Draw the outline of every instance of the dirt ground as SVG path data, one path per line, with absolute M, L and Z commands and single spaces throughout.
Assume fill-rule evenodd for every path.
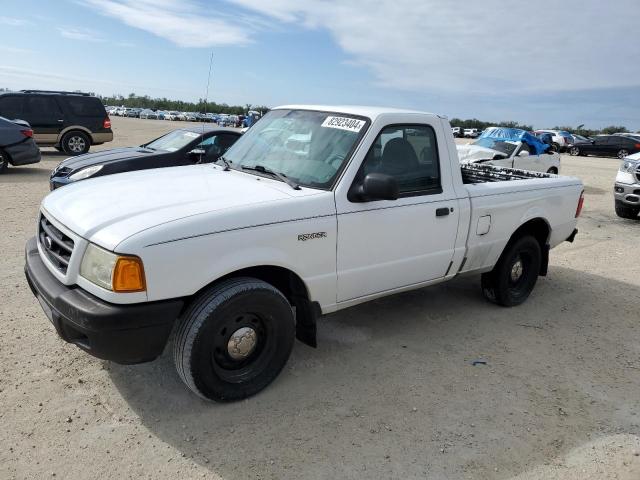
M 319 324 L 319 348 L 313 349 L 298 343 L 285 370 L 271 386 L 253 398 L 233 404 L 206 404 L 183 387 L 167 354 L 151 364 L 123 366 L 97 360 L 59 339 L 27 287 L 23 274 L 23 250 L 26 240 L 35 233 L 38 204 L 47 192 L 48 173 L 65 157 L 45 148 L 41 164 L 11 169 L 0 177 L 0 245 L 0 479 L 100 479 L 105 478 L 166 479 L 367 479 L 390 478 L 468 479 L 640 479 L 640 264 L 638 256 L 639 221 L 619 220 L 613 210 L 612 186 L 619 160 L 562 156 L 562 173 L 581 177 L 586 185 L 586 201 L 576 241 L 552 250 L 549 277 L 541 278 L 531 298 L 522 306 L 508 310 L 485 302 L 480 292 L 478 277 L 461 278 L 442 285 L 382 299 L 326 317 Z M 115 141 L 96 149 L 142 143 L 180 125 L 172 122 L 114 118 Z M 474 367 L 473 360 L 487 361 Z

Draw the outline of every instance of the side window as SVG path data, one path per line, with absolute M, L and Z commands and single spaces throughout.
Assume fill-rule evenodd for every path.
M 435 132 L 432 127 L 425 125 L 399 125 L 384 128 L 377 137 L 366 157 L 357 176 L 357 181 L 361 181 L 367 174 L 376 172 L 393 176 L 398 183 L 400 196 L 407 196 L 433 194 L 442 192 L 441 184 L 438 151 Z
M 30 96 L 25 103 L 25 115 L 30 118 L 37 118 L 50 117 L 61 118 L 61 113 L 57 103 L 54 98 L 43 96 Z
M 106 111 L 100 100 L 96 97 L 74 96 L 69 95 L 64 97 L 64 101 L 65 103 L 74 115 L 82 117 L 102 117 L 106 116 Z
M 23 96 L 2 96 L 0 99 L 0 115 L 6 118 L 11 120 L 16 119 L 21 117 L 23 113 Z
M 605 145 L 609 143 L 609 137 L 597 137 L 595 143 L 597 145 Z
M 234 143 L 237 137 L 232 135 L 223 134 L 219 134 L 210 137 L 201 142 L 196 148 L 203 149 L 205 152 L 205 157 L 210 161 L 214 161 L 226 152 L 230 146 Z

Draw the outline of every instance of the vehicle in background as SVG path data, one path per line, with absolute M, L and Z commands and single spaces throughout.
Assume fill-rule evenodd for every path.
M 242 127 L 248 128 L 252 126 L 261 117 L 260 112 L 251 110 L 249 110 L 243 120 Z
M 148 109 L 143 109 L 139 114 L 139 118 L 144 119 L 150 119 L 157 120 L 158 118 L 158 114 L 152 110 Z
M 571 147 L 574 146 L 582 144 L 590 143 L 592 140 L 591 138 L 580 135 L 574 133 L 573 135 L 572 133 L 572 137 L 571 144 L 566 149 L 570 151 Z
M 51 146 L 70 155 L 77 155 L 85 153 L 90 149 L 91 145 L 97 145 L 114 140 L 110 119 L 100 99 L 85 93 L 35 90 L 24 90 L 19 92 L 0 93 L 0 116 L 10 119 L 20 119 L 26 121 L 33 130 L 33 138 L 39 146 Z
M 619 217 L 629 219 L 637 219 L 640 212 L 640 153 L 636 153 L 623 159 L 616 177 L 614 188 L 615 206 L 616 213 Z
M 460 127 L 452 127 L 452 133 L 455 138 L 458 138 L 463 136 L 463 129 Z
M 567 149 L 567 148 L 571 143 L 573 139 L 571 132 L 556 130 L 549 130 L 543 129 L 541 130 L 536 130 L 534 133 L 536 136 L 543 133 L 547 133 L 551 134 L 552 138 L 552 148 L 557 152 L 561 152 Z
M 640 140 L 630 136 L 614 135 L 599 135 L 592 138 L 589 142 L 569 146 L 569 155 L 576 156 L 586 156 L 590 155 L 601 156 L 612 156 L 622 159 L 636 153 L 640 152 Z
M 140 112 L 141 114 L 142 109 L 138 108 L 132 108 L 128 110 L 126 114 L 126 117 L 135 118 L 139 118 Z
M 468 128 L 463 130 L 463 136 L 466 138 L 477 138 L 480 134 L 479 129 L 475 128 Z
M 66 159 L 59 164 L 52 172 L 50 178 L 50 190 L 84 179 L 138 170 L 216 162 L 240 136 L 238 132 L 217 127 L 198 126 L 191 128 L 187 127 L 170 132 L 148 143 L 138 147 L 118 148 Z
M 51 192 L 42 202 L 37 236 L 26 242 L 25 273 L 32 292 L 61 337 L 98 357 L 121 363 L 139 363 L 159 357 L 172 335 L 175 366 L 185 385 L 202 398 L 221 401 L 240 400 L 261 391 L 275 379 L 288 360 L 296 337 L 308 345 L 316 346 L 316 320 L 321 316 L 378 298 L 450 280 L 460 274 L 481 274 L 482 293 L 490 301 L 509 308 L 525 302 L 540 276 L 547 275 L 550 249 L 574 238 L 583 200 L 583 185 L 579 179 L 480 165 L 460 165 L 448 120 L 434 114 L 373 107 L 286 106 L 271 110 L 227 151 L 224 163 L 127 173 L 113 178 L 97 178 Z M 302 150 L 293 137 L 308 137 L 309 147 Z M 280 131 L 267 142 L 262 132 Z M 548 288 L 538 296 L 553 298 L 555 294 Z
M 184 120 L 187 121 L 194 122 L 198 121 L 198 118 L 196 113 L 194 112 L 185 112 L 184 116 Z
M 27 122 L 20 120 L 10 120 L 0 116 L 0 175 L 7 169 L 9 165 L 18 166 L 41 162 L 41 153 L 36 143 L 33 138 L 33 131 Z
M 461 163 L 484 164 L 554 174 L 558 174 L 560 170 L 560 155 L 552 150 L 549 145 L 544 143 L 540 138 L 520 129 L 500 127 L 488 127 L 477 140 L 467 145 L 457 145 L 458 155 Z
M 165 113 L 164 118 L 166 120 L 173 121 L 177 120 L 177 115 L 178 117 L 179 112 L 175 111 L 169 111 Z
M 164 120 L 167 118 L 165 118 L 167 113 L 166 111 L 158 110 L 157 112 L 156 110 L 157 119 L 160 120 Z

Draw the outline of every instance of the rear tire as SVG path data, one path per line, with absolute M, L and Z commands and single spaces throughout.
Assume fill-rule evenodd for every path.
M 628 150 L 624 149 L 622 149 L 617 152 L 617 156 L 619 159 L 623 159 L 628 156 L 629 156 L 629 154 Z
M 637 219 L 640 212 L 640 207 L 635 207 L 626 205 L 622 202 L 617 200 L 615 202 L 615 211 L 617 215 L 622 218 L 629 219 Z
M 9 158 L 7 154 L 2 150 L 0 150 L 0 174 L 4 173 L 7 169 L 9 164 Z
M 561 148 L 559 144 L 555 142 L 553 142 L 551 146 L 551 149 L 555 152 L 560 152 L 560 148 Z
M 579 156 L 581 153 L 579 148 L 577 147 L 571 147 L 569 151 L 570 155 L 573 156 Z
M 547 173 L 552 174 L 558 175 L 558 169 L 556 167 L 552 167 L 548 169 Z
M 74 156 L 83 154 L 89 151 L 91 144 L 90 138 L 85 133 L 78 131 L 71 131 L 64 135 L 61 141 L 61 146 L 66 154 Z
M 484 296 L 489 300 L 499 305 L 510 307 L 521 304 L 528 298 L 536 283 L 540 271 L 542 260 L 541 248 L 539 243 L 532 235 L 526 235 L 509 243 L 492 271 L 482 275 L 481 284 Z
M 270 384 L 282 370 L 290 355 L 295 337 L 295 322 L 291 306 L 282 293 L 270 284 L 254 278 L 233 278 L 216 285 L 201 295 L 185 312 L 179 323 L 174 345 L 174 360 L 178 373 L 188 388 L 204 399 L 218 401 L 235 401 L 254 395 Z

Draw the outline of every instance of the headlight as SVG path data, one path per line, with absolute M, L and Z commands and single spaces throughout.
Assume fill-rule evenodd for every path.
M 635 162 L 631 161 L 623 161 L 620 167 L 620 172 L 632 173 L 636 170 L 639 164 Z
M 95 165 L 83 169 L 73 174 L 69 178 L 70 180 L 75 181 L 85 179 L 93 175 L 102 169 L 104 165 Z
M 140 292 L 146 290 L 144 271 L 142 262 L 140 258 L 132 256 L 126 256 L 118 255 L 103 249 L 93 244 L 89 244 L 83 257 L 80 269 L 80 275 L 89 281 L 103 288 L 117 292 Z

